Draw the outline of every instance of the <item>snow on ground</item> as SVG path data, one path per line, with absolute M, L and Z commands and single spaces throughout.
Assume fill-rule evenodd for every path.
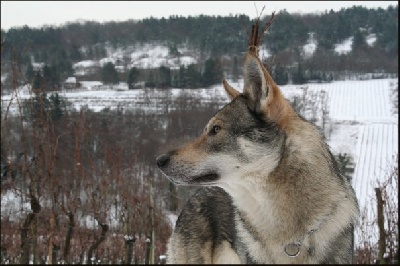
M 76 77 L 69 77 L 63 82 L 66 83 L 71 83 L 75 84 L 77 80 L 76 81 Z
M 74 74 L 79 76 L 87 74 L 90 68 L 97 67 L 103 67 L 105 64 L 110 62 L 114 64 L 119 72 L 125 71 L 133 67 L 142 68 L 157 68 L 161 66 L 165 66 L 174 69 L 178 69 L 182 65 L 186 66 L 197 62 L 198 55 L 191 51 L 186 47 L 178 47 L 179 56 L 173 56 L 169 54 L 169 49 L 167 46 L 160 44 L 148 44 L 140 45 L 114 48 L 110 45 L 106 46 L 107 57 L 97 60 L 84 60 L 73 64 Z M 268 56 L 270 55 L 265 51 Z
M 97 61 L 91 60 L 85 60 L 78 62 L 72 65 L 73 69 L 80 68 L 84 68 L 96 66 L 99 66 L 99 63 Z
M 309 58 L 312 57 L 312 56 L 315 51 L 317 47 L 317 41 L 315 38 L 315 34 L 313 33 L 309 33 L 309 38 L 307 42 L 303 47 L 303 55 L 305 58 Z
M 190 56 L 182 56 L 178 58 L 178 62 L 176 63 L 174 64 L 176 65 L 171 66 L 171 68 L 176 67 L 174 68 L 178 68 L 178 66 L 182 65 L 187 66 L 191 64 L 195 64 L 197 61 L 194 57 Z M 173 60 L 172 58 L 172 62 L 174 62 Z
M 355 161 L 358 157 L 358 154 L 356 152 L 355 145 L 358 141 L 360 130 L 362 126 L 360 124 L 356 124 L 349 122 L 335 122 L 333 126 L 333 131 L 329 137 L 328 142 L 329 145 L 333 154 L 347 154 L 351 156 Z
M 269 58 L 271 56 L 271 52 L 267 49 L 265 45 L 262 45 L 259 50 L 259 54 L 260 58 Z
M 41 62 L 32 62 L 32 66 L 34 70 L 42 69 L 45 65 L 45 63 Z
M 377 207 L 375 189 L 387 179 L 393 166 L 398 165 L 398 158 L 395 157 L 398 152 L 398 123 L 375 123 L 362 126 L 359 135 L 359 139 L 357 143 L 356 152 L 358 158 L 353 176 L 352 184 L 355 190 L 359 202 L 361 214 L 365 219 L 365 223 L 369 225 L 371 229 L 368 233 L 370 238 L 371 243 L 377 243 L 379 237 L 376 222 Z M 398 209 L 398 192 L 391 191 L 394 188 L 388 188 L 388 195 L 397 195 L 389 200 L 395 201 L 395 208 Z M 360 231 L 356 230 L 355 235 L 355 239 L 362 239 Z M 361 244 L 356 241 L 356 245 Z
M 389 84 L 390 80 L 386 79 L 375 79 L 377 80 L 354 81 L 338 81 L 330 83 L 320 84 L 322 83 L 308 84 L 309 90 L 325 90 L 329 95 L 329 114 L 331 119 L 343 121 L 372 122 L 388 122 L 390 123 L 398 119 L 392 118 L 391 113 L 389 91 Z
M 387 171 L 394 163 L 394 156 L 398 151 L 398 146 L 393 144 L 398 144 L 398 124 L 378 123 L 373 123 L 375 124 L 364 125 L 360 128 L 359 139 L 356 148 L 356 152 L 359 156 L 357 162 L 357 166 L 353 178 L 353 185 L 356 189 L 357 195 L 361 203 L 365 202 L 374 196 L 374 192 L 373 188 L 377 185 L 377 181 L 381 180 L 388 174 Z M 364 179 L 368 176 L 368 180 Z
M 97 81 L 81 81 L 80 83 L 82 88 L 87 88 L 87 90 L 91 90 L 95 88 L 103 85 L 103 82 Z
M 12 190 L 8 190 L 1 194 L 1 217 L 8 217 L 9 220 L 17 222 L 25 216 L 25 213 L 27 213 L 31 211 L 30 204 L 29 200 L 26 199 L 26 197 L 22 197 Z
M 117 59 L 112 57 L 105 57 L 107 58 L 103 58 L 99 60 L 99 63 L 102 68 L 105 64 L 110 63 L 111 63 L 115 65 L 117 61 Z
M 1 83 L 5 82 L 5 81 L 9 75 L 8 73 L 4 74 L 1 74 Z
M 373 46 L 375 43 L 377 39 L 376 34 L 374 33 L 372 34 L 371 34 L 366 37 L 366 41 L 369 46 Z
M 334 50 L 339 54 L 345 54 L 349 53 L 352 49 L 353 37 L 350 37 L 346 39 L 341 43 L 340 44 L 336 44 Z
M 169 55 L 169 47 L 162 45 L 156 45 L 146 44 L 145 46 L 137 48 L 135 51 L 130 54 L 131 59 L 131 63 L 128 67 L 149 68 L 157 68 L 161 66 L 166 66 L 174 69 L 179 68 L 180 65 L 189 65 L 198 61 L 193 57 L 188 55 L 184 55 L 177 57 L 173 57 Z M 183 49 L 179 52 L 182 54 Z

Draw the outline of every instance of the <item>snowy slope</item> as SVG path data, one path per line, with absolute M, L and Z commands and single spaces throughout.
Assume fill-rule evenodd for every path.
M 370 235 L 372 242 L 377 242 L 378 238 L 377 226 L 375 224 L 377 209 L 376 197 L 374 188 L 380 187 L 379 184 L 383 184 L 388 177 L 389 171 L 394 165 L 398 165 L 395 155 L 398 154 L 398 123 L 373 123 L 361 126 L 359 134 L 359 139 L 357 143 L 356 152 L 358 159 L 356 162 L 356 166 L 352 181 L 359 203 L 361 212 L 364 217 L 366 223 L 371 227 Z M 395 205 L 398 206 L 397 197 L 394 197 Z M 356 239 L 361 236 L 358 236 L 359 232 L 356 231 Z
M 119 72 L 128 71 L 131 67 L 141 68 L 157 68 L 161 66 L 165 66 L 174 69 L 178 69 L 182 65 L 186 66 L 192 64 L 197 63 L 199 55 L 194 51 L 190 51 L 184 46 L 177 48 L 179 55 L 170 55 L 168 46 L 161 44 L 151 44 L 147 43 L 142 45 L 130 46 L 122 48 L 114 48 L 110 45 L 106 46 L 107 56 L 99 60 L 84 60 L 73 64 L 74 75 L 81 76 L 91 72 L 91 68 L 104 66 L 106 63 L 110 62 L 114 64 Z
M 334 87 L 329 88 L 329 94 L 331 99 L 330 106 L 330 114 L 331 118 L 339 120 L 352 120 L 360 122 L 382 122 L 388 119 L 393 121 L 390 110 L 389 85 L 389 80 L 379 80 L 355 81 L 337 82 Z
M 398 146 L 393 144 L 398 143 L 398 124 L 392 123 L 393 124 L 373 123 L 375 124 L 363 125 L 361 128 L 359 135 L 359 139 L 356 150 L 359 157 L 357 161 L 357 166 L 353 178 L 353 184 L 360 202 L 365 202 L 374 196 L 373 189 L 377 184 L 376 182 L 386 176 L 387 172 L 386 171 L 394 162 L 394 154 L 398 152 Z M 365 180 L 367 176 L 369 180 Z
M 352 49 L 352 45 L 354 37 L 350 37 L 346 39 L 341 43 L 335 45 L 334 51 L 339 54 L 346 54 L 350 53 Z

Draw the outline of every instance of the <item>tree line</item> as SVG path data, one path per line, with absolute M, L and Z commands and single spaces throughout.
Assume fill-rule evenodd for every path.
M 177 47 L 183 45 L 199 53 L 198 64 L 182 67 L 178 70 L 170 70 L 166 67 L 151 70 L 139 69 L 139 75 L 131 74 L 129 69 L 118 75 L 119 80 L 126 82 L 131 75 L 130 81 L 137 79 L 151 86 L 164 86 L 189 87 L 204 86 L 208 83 L 203 75 L 208 76 L 206 68 L 212 69 L 210 58 L 218 60 L 219 68 L 213 75 L 220 76 L 221 71 L 225 75 L 236 79 L 242 73 L 237 73 L 237 65 L 242 63 L 242 59 L 233 57 L 246 50 L 249 27 L 254 20 L 245 15 L 217 16 L 206 16 L 202 15 L 194 17 L 172 16 L 160 19 L 150 18 L 137 21 L 112 22 L 100 23 L 89 21 L 81 23 L 71 22 L 59 27 L 48 26 L 40 28 L 31 28 L 27 26 L 0 31 L 3 42 L 1 58 L 2 74 L 11 71 L 11 61 L 16 62 L 32 81 L 32 62 L 43 62 L 50 69 L 52 82 L 54 86 L 73 74 L 72 64 L 84 60 L 97 60 L 107 57 L 106 47 L 120 48 L 155 42 L 168 46 L 170 55 L 180 55 Z M 339 77 L 338 73 L 346 72 L 363 73 L 397 73 L 398 65 L 398 6 L 390 6 L 386 9 L 368 9 L 358 5 L 335 12 L 331 10 L 321 14 L 290 14 L 284 10 L 277 13 L 273 25 L 264 37 L 263 44 L 273 55 L 266 63 L 280 84 L 292 83 L 299 84 L 309 80 L 326 81 Z M 349 37 L 353 37 L 353 48 L 350 54 L 339 55 L 333 51 L 334 45 L 342 42 Z M 311 32 L 318 45 L 316 50 L 311 58 L 305 58 L 301 49 L 309 40 Z M 371 47 L 366 42 L 366 37 L 375 34 L 377 42 Z M 102 77 L 102 69 L 97 69 L 97 78 Z M 262 20 L 267 20 L 270 15 L 266 15 Z M 209 84 L 215 79 L 211 78 Z
M 216 16 L 199 15 L 194 17 L 172 16 L 160 19 L 148 18 L 137 21 L 131 20 L 120 22 L 111 22 L 99 23 L 91 21 L 81 22 L 71 22 L 59 27 L 48 26 L 40 28 L 19 27 L 1 31 L 2 40 L 5 40 L 4 51 L 4 57 L 10 55 L 13 48 L 20 53 L 21 58 L 28 60 L 27 56 L 31 54 L 39 61 L 46 61 L 47 57 L 65 57 L 71 61 L 78 61 L 86 57 L 95 58 L 101 58 L 105 52 L 101 44 L 108 42 L 113 46 L 124 46 L 143 43 L 150 43 L 154 41 L 175 45 L 185 43 L 199 51 L 210 53 L 214 56 L 236 54 L 242 52 L 248 45 L 244 42 L 252 20 L 246 15 Z M 316 32 L 315 38 L 323 49 L 331 49 L 333 45 L 357 34 L 365 35 L 376 32 L 378 45 L 391 54 L 398 52 L 397 30 L 398 26 L 398 6 L 390 6 L 386 9 L 370 9 L 360 6 L 353 6 L 336 12 L 332 10 L 321 14 L 290 14 L 285 10 L 278 12 L 273 25 L 265 37 L 264 43 L 274 54 L 288 48 L 306 44 L 309 32 Z M 86 47 L 85 51 L 80 50 L 81 47 Z

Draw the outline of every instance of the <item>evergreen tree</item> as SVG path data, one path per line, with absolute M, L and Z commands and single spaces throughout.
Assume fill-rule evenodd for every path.
M 163 88 L 170 87 L 171 85 L 171 72 L 170 68 L 165 66 L 160 66 L 158 70 L 159 70 L 159 80 L 157 86 Z
M 32 81 L 35 75 L 35 71 L 34 73 L 33 67 L 31 63 L 30 62 L 27 66 L 26 73 L 26 78 L 28 81 Z
M 74 73 L 74 72 L 71 61 L 67 60 L 66 61 L 62 61 L 58 62 L 57 67 L 59 74 L 59 80 L 64 80 L 69 77 L 73 75 Z
M 352 47 L 352 51 L 355 51 L 359 49 L 365 48 L 367 46 L 366 39 L 362 32 L 358 29 L 355 33 L 353 39 Z
M 202 77 L 200 73 L 196 68 L 196 65 L 194 64 L 189 64 L 186 69 L 184 78 L 185 82 L 185 87 L 188 88 L 197 88 L 201 86 L 201 83 Z
M 301 64 L 299 63 L 297 67 L 292 76 L 292 80 L 294 84 L 304 84 L 306 81 L 305 75 Z
M 58 121 L 63 115 L 64 114 L 61 107 L 62 107 L 63 102 L 60 98 L 58 93 L 54 93 L 56 94 L 51 94 L 49 98 L 50 104 L 51 106 L 50 113 L 52 121 Z
M 42 87 L 42 77 L 40 71 L 37 71 L 34 76 L 33 82 L 32 84 L 32 88 L 35 90 L 40 90 Z
M 154 88 L 156 87 L 154 73 L 153 75 L 153 70 L 150 70 L 146 81 L 145 83 L 145 87 Z
M 47 92 L 47 90 L 51 90 L 51 89 L 52 71 L 48 65 L 44 65 L 43 69 L 42 70 L 42 79 L 44 86 L 44 88 Z
M 169 46 L 169 54 L 168 52 L 169 56 L 174 57 L 179 57 L 181 55 L 177 48 L 175 43 L 174 43 L 170 45 Z
M 119 82 L 119 78 L 118 73 L 115 68 L 114 64 L 110 62 L 107 62 L 102 68 L 101 74 L 103 83 L 106 84 L 118 84 Z
M 107 52 L 104 46 L 99 44 L 94 47 L 93 51 L 95 58 L 96 59 L 100 59 L 107 56 Z
M 51 66 L 45 65 L 43 68 L 42 73 L 43 71 L 42 78 L 42 82 L 45 90 L 50 91 L 52 91 L 58 89 L 60 85 L 60 76 L 59 76 L 57 68 L 55 66 Z
M 280 66 L 282 65 L 277 65 L 274 69 L 274 81 L 275 81 L 277 85 L 284 85 L 288 83 L 288 74 L 285 68 L 286 67 Z
M 235 81 L 236 82 L 239 78 L 240 73 L 238 63 L 237 56 L 234 56 L 232 70 L 232 77 L 233 81 Z
M 47 118 L 47 109 L 48 111 L 50 105 L 46 92 L 41 92 L 37 91 L 34 96 L 32 100 L 31 104 L 27 102 L 24 106 L 24 111 L 26 115 L 23 117 L 29 117 L 33 123 L 35 123 Z
M 92 59 L 94 56 L 93 48 L 91 47 L 89 47 L 86 54 L 87 59 Z
M 184 65 L 180 65 L 180 67 L 178 72 L 174 77 L 172 86 L 179 88 L 185 88 L 186 86 L 185 74 L 186 70 Z
M 139 74 L 140 74 L 139 70 L 135 67 L 132 67 L 129 72 L 127 82 L 129 90 L 134 89 L 134 85 L 138 80 Z
M 72 45 L 71 49 L 70 50 L 70 59 L 75 62 L 80 61 L 81 61 L 83 57 L 80 51 L 78 46 L 76 45 Z
M 221 82 L 222 78 L 222 71 L 221 66 L 218 60 L 210 58 L 205 61 L 205 65 L 204 72 L 202 76 L 203 83 L 202 84 L 207 87 L 218 83 Z
M 48 97 L 46 92 L 36 92 L 34 97 L 32 98 L 32 102 L 25 102 L 24 107 L 25 117 L 29 117 L 34 123 L 42 120 L 43 119 L 49 119 L 54 122 L 60 120 L 64 113 L 62 109 L 63 106 L 66 106 L 66 100 L 60 97 L 58 93 L 52 94 Z

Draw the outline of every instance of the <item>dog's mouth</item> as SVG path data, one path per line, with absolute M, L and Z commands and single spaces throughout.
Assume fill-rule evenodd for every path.
M 208 183 L 212 183 L 218 180 L 221 177 L 216 173 L 207 173 L 209 174 L 195 176 L 190 178 L 191 181 L 189 182 L 192 184 L 199 184 Z
M 210 185 L 214 183 L 218 180 L 220 179 L 220 175 L 216 173 L 209 173 L 205 174 L 201 174 L 201 175 L 178 177 L 174 176 L 166 175 L 169 180 L 178 185 Z

